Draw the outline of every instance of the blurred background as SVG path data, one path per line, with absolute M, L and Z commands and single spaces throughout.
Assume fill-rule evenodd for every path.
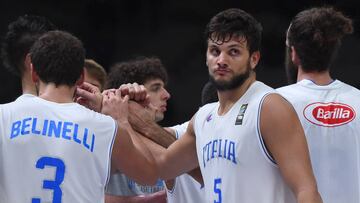
M 127 60 L 139 56 L 157 56 L 162 60 L 168 71 L 170 79 L 167 87 L 172 96 L 168 102 L 168 110 L 162 125 L 173 125 L 190 119 L 200 105 L 201 89 L 208 79 L 207 68 L 205 64 L 205 44 L 203 36 L 204 28 L 212 16 L 225 9 L 235 7 L 243 9 L 251 14 L 262 23 L 264 29 L 263 37 L 261 62 L 257 68 L 257 79 L 275 88 L 286 85 L 286 78 L 284 68 L 285 32 L 293 16 L 300 11 L 313 6 L 328 5 L 333 5 L 354 20 L 355 33 L 345 38 L 332 72 L 333 76 L 358 88 L 360 84 L 359 76 L 360 72 L 360 13 L 356 12 L 360 7 L 360 0 L 323 1 L 297 0 L 232 0 L 182 0 L 178 1 L 170 0 L 77 0 L 70 1 L 40 0 L 0 0 L 0 38 L 5 35 L 9 22 L 16 20 L 18 16 L 26 14 L 40 15 L 48 18 L 61 29 L 72 33 L 83 41 L 87 52 L 87 58 L 91 58 L 98 62 L 107 69 L 116 62 Z M 20 80 L 8 73 L 0 63 L 0 104 L 12 101 L 21 94 Z

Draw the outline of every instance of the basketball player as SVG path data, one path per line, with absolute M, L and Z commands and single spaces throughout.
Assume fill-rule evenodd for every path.
M 107 89 L 118 88 L 123 84 L 132 83 L 136 82 L 146 88 L 149 96 L 149 102 L 158 109 L 151 119 L 155 119 L 156 122 L 163 120 L 165 111 L 166 111 L 167 101 L 171 96 L 165 88 L 168 78 L 166 70 L 160 59 L 156 57 L 137 57 L 136 59 L 114 64 L 110 69 L 106 86 Z M 135 203 L 148 202 L 166 202 L 166 194 L 164 190 L 164 185 L 162 180 L 158 180 L 157 185 L 141 185 L 123 174 L 119 172 L 111 175 L 106 191 L 106 203 L 126 203 L 131 202 Z M 169 137 L 157 137 L 159 142 L 171 143 L 175 141 L 175 137 L 170 135 Z
M 19 17 L 14 21 L 9 24 L 7 33 L 2 44 L 1 50 L 1 54 L 3 61 L 4 67 L 17 76 L 21 77 L 22 91 L 23 94 L 31 94 L 35 95 L 36 91 L 35 86 L 31 78 L 30 69 L 30 57 L 28 54 L 30 49 L 33 44 L 40 36 L 48 31 L 57 29 L 52 23 L 46 18 L 39 16 L 25 15 Z
M 206 105 L 199 109 L 188 125 L 186 133 L 159 156 L 155 157 L 158 165 L 159 173 L 163 179 L 171 178 L 200 166 L 205 186 L 206 202 L 267 202 L 280 203 L 303 202 L 322 202 L 316 184 L 312 171 L 304 132 L 292 106 L 280 96 L 271 88 L 256 80 L 255 69 L 260 59 L 261 25 L 249 14 L 239 9 L 230 9 L 219 13 L 211 19 L 206 29 L 207 50 L 206 54 L 210 77 L 217 89 L 219 102 Z M 145 122 L 131 125 L 145 136 L 150 132 L 156 133 L 159 129 Z
M 360 203 L 360 143 L 359 139 L 360 121 L 357 114 L 360 110 L 360 91 L 353 87 L 331 77 L 330 68 L 335 58 L 343 37 L 353 31 L 352 21 L 342 13 L 330 7 L 321 7 L 304 10 L 296 15 L 288 28 L 286 42 L 287 49 L 286 56 L 288 69 L 296 70 L 298 83 L 277 89 L 285 98 L 293 104 L 303 126 L 309 147 L 310 155 L 314 172 L 318 185 L 319 191 L 324 201 L 328 203 Z
M 32 79 L 36 85 L 39 97 L 27 93 L 21 96 L 14 102 L 0 106 L 0 202 L 18 203 L 29 202 L 35 203 L 46 202 L 104 202 L 104 191 L 110 172 L 110 161 L 112 169 L 122 171 L 135 180 L 147 184 L 153 184 L 158 176 L 156 172 L 153 158 L 139 140 L 130 137 L 133 131 L 127 120 L 129 96 L 122 96 L 120 90 L 104 95 L 102 113 L 111 115 L 115 120 L 110 117 L 92 111 L 72 102 L 76 86 L 83 82 L 83 70 L 85 51 L 81 42 L 70 34 L 60 31 L 52 31 L 45 34 L 37 40 L 30 50 Z M 139 147 L 143 151 L 138 151 Z

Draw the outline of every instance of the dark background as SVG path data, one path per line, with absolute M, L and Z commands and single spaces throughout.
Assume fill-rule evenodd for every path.
M 345 38 L 337 60 L 332 71 L 334 77 L 360 88 L 360 82 L 358 78 L 360 66 L 360 42 L 359 25 L 360 15 L 356 11 L 360 6 L 360 1 L 356 0 L 327 1 L 265 0 L 233 0 L 180 0 L 176 1 L 170 0 L 75 0 L 71 1 L 53 0 L 0 0 L 0 36 L 3 37 L 6 31 L 8 23 L 15 20 L 19 15 L 30 14 L 46 16 L 61 29 L 71 32 L 82 40 L 87 50 L 87 58 L 92 58 L 101 64 L 107 69 L 115 62 L 130 59 L 139 55 L 160 57 L 168 70 L 170 78 L 168 89 L 172 96 L 168 104 L 168 111 L 162 125 L 173 125 L 190 119 L 200 105 L 200 95 L 202 87 L 208 78 L 205 63 L 205 46 L 202 34 L 205 26 L 211 17 L 220 11 L 233 7 L 241 8 L 255 16 L 264 26 L 262 53 L 262 58 L 257 70 L 258 79 L 275 88 L 286 84 L 284 68 L 285 32 L 293 16 L 300 11 L 312 6 L 327 5 L 333 5 L 354 19 L 355 33 L 351 36 Z M 20 80 L 7 72 L 0 64 L 0 104 L 11 101 L 21 94 Z

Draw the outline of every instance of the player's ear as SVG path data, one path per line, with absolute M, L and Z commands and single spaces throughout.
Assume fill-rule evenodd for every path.
M 30 61 L 30 65 L 29 63 L 31 78 L 32 80 L 35 84 L 39 82 L 39 77 L 35 70 L 34 69 L 33 65 Z
M 30 71 L 28 72 L 32 71 L 30 70 L 31 68 L 31 60 L 30 53 L 27 53 L 24 60 L 24 68 L 25 68 L 24 72 Z
M 83 78 L 85 77 L 84 74 L 84 68 L 79 78 L 76 83 L 77 86 L 81 85 L 82 84 L 83 84 L 85 79 Z
M 252 53 L 250 57 L 250 63 L 251 69 L 255 69 L 255 68 L 257 65 L 259 61 L 261 56 L 260 51 L 256 51 Z
M 300 65 L 300 61 L 296 50 L 293 45 L 292 47 L 291 45 L 291 59 L 293 63 L 297 66 Z

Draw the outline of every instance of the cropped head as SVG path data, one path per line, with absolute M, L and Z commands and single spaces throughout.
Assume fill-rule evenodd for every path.
M 84 78 L 85 82 L 87 82 L 98 87 L 101 91 L 104 89 L 105 84 L 107 75 L 105 69 L 99 64 L 93 60 L 91 59 L 85 59 L 84 68 Z
M 336 56 L 338 50 L 341 44 L 341 41 L 344 36 L 353 32 L 352 20 L 345 16 L 340 12 L 331 7 L 320 7 L 318 8 L 313 8 L 305 10 L 297 14 L 292 21 L 288 29 L 286 43 L 287 41 L 287 60 L 290 61 L 289 57 L 292 57 L 291 52 L 295 51 L 298 58 L 297 62 L 292 59 L 291 60 L 297 66 L 301 65 L 302 70 L 305 72 L 320 72 L 328 70 L 331 66 Z
M 10 72 L 18 76 L 22 76 L 25 68 L 24 65 L 24 61 L 26 56 L 29 52 L 31 47 L 36 40 L 43 34 L 49 31 L 57 29 L 54 25 L 44 17 L 28 15 L 24 15 L 19 17 L 16 21 L 11 22 L 8 27 L 8 31 L 5 36 L 1 49 L 1 54 L 4 65 Z
M 35 42 L 30 51 L 30 53 L 33 69 L 39 78 L 43 83 L 52 83 L 57 86 L 61 85 L 74 86 L 81 77 L 83 71 L 85 56 L 85 50 L 81 41 L 74 36 L 69 33 L 62 31 L 50 31 L 43 35 Z
M 168 76 L 165 68 L 160 60 L 160 59 L 154 57 L 150 58 L 143 57 L 139 58 L 125 62 L 118 63 L 112 66 L 108 75 L 106 88 L 118 88 L 122 84 L 133 83 L 135 82 L 141 85 L 144 85 L 148 92 L 150 97 L 150 101 L 154 106 L 158 108 L 158 112 L 155 116 L 157 121 L 161 121 L 164 117 L 164 113 L 167 109 L 167 101 L 170 97 L 170 95 L 165 88 L 166 83 L 167 85 Z
M 240 86 L 248 79 L 250 75 L 254 73 L 255 68 L 260 58 L 260 51 L 262 30 L 262 26 L 254 17 L 242 10 L 238 9 L 229 9 L 219 13 L 212 18 L 206 27 L 205 33 L 205 37 L 207 41 L 207 63 L 209 70 L 210 80 L 219 91 L 231 90 Z

